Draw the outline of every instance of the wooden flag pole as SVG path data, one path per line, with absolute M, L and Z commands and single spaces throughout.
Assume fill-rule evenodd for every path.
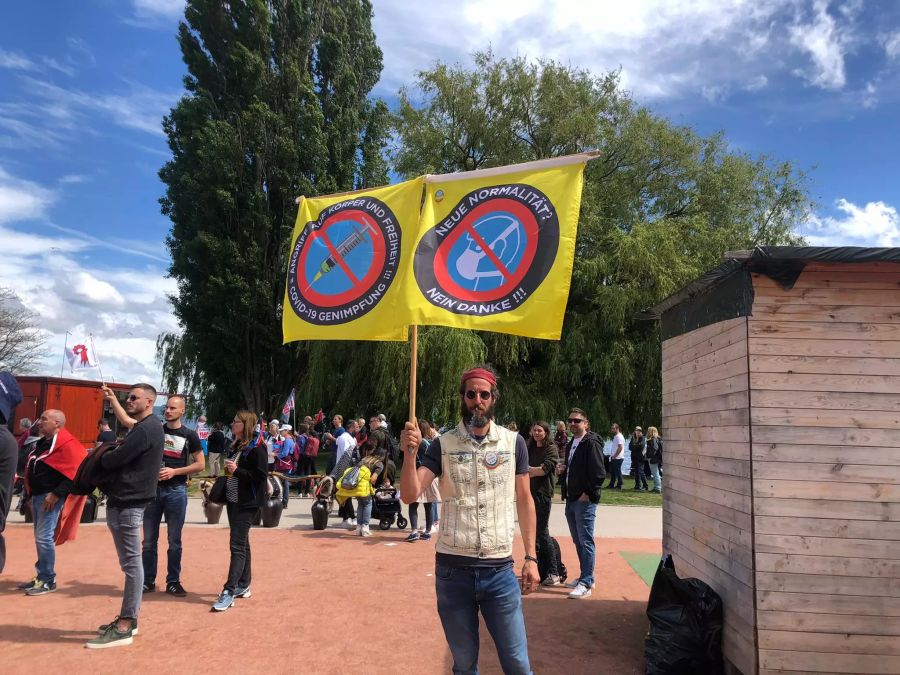
M 418 340 L 417 325 L 412 325 L 411 345 L 410 350 L 410 382 L 409 405 L 409 421 L 415 423 L 416 400 L 417 364 L 417 346 Z

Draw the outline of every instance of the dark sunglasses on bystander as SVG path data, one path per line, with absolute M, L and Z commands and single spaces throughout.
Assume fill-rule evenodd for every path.
M 579 424 L 584 422 L 587 420 L 576 418 L 569 418 L 568 421 L 569 424 Z

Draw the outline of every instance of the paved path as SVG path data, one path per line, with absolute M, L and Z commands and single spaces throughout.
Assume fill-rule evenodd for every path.
M 600 504 L 595 532 L 598 538 L 662 539 L 662 509 L 654 507 L 622 506 L 612 506 Z M 288 509 L 284 511 L 278 529 L 312 529 L 310 510 L 313 500 L 303 499 L 292 495 Z M 552 537 L 570 536 L 564 512 L 564 503 L 555 500 L 551 509 L 550 530 Z M 204 514 L 200 498 L 190 498 L 188 506 L 186 524 L 210 527 Z M 105 507 L 101 507 L 98 519 L 93 525 L 105 525 Z M 11 511 L 8 523 L 24 522 L 23 517 Z M 329 520 L 329 527 L 341 522 L 333 513 Z M 227 519 L 223 514 L 218 527 L 227 527 Z M 423 521 L 424 517 L 420 508 L 419 519 Z M 404 504 L 403 513 L 407 516 L 407 508 Z

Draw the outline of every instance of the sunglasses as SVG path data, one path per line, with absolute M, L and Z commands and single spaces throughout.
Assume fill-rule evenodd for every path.
M 127 397 L 128 402 L 129 401 L 135 401 L 142 397 L 135 395 L 132 394 Z
M 467 390 L 465 393 L 466 398 L 470 400 L 474 400 L 480 397 L 480 399 L 485 401 L 490 399 L 492 395 L 490 391 L 484 391 L 484 390 L 477 392 L 473 390 Z
M 579 424 L 584 422 L 587 420 L 576 418 L 569 418 L 568 421 L 569 424 Z

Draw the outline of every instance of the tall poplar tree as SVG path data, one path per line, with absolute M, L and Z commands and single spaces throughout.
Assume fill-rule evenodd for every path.
M 167 191 L 160 204 L 173 225 L 167 242 L 172 258 L 170 273 L 179 284 L 172 301 L 182 332 L 162 335 L 157 341 L 167 389 L 194 392 L 213 414 L 224 415 L 238 405 L 270 412 L 305 374 L 309 344 L 281 345 L 281 306 L 288 244 L 296 213 L 295 198 L 388 183 L 387 168 L 383 154 L 391 121 L 385 104 L 368 98 L 382 69 L 382 56 L 371 27 L 372 9 L 368 0 L 189 0 L 177 36 L 188 72 L 184 80 L 186 93 L 162 123 L 173 157 L 159 172 Z

